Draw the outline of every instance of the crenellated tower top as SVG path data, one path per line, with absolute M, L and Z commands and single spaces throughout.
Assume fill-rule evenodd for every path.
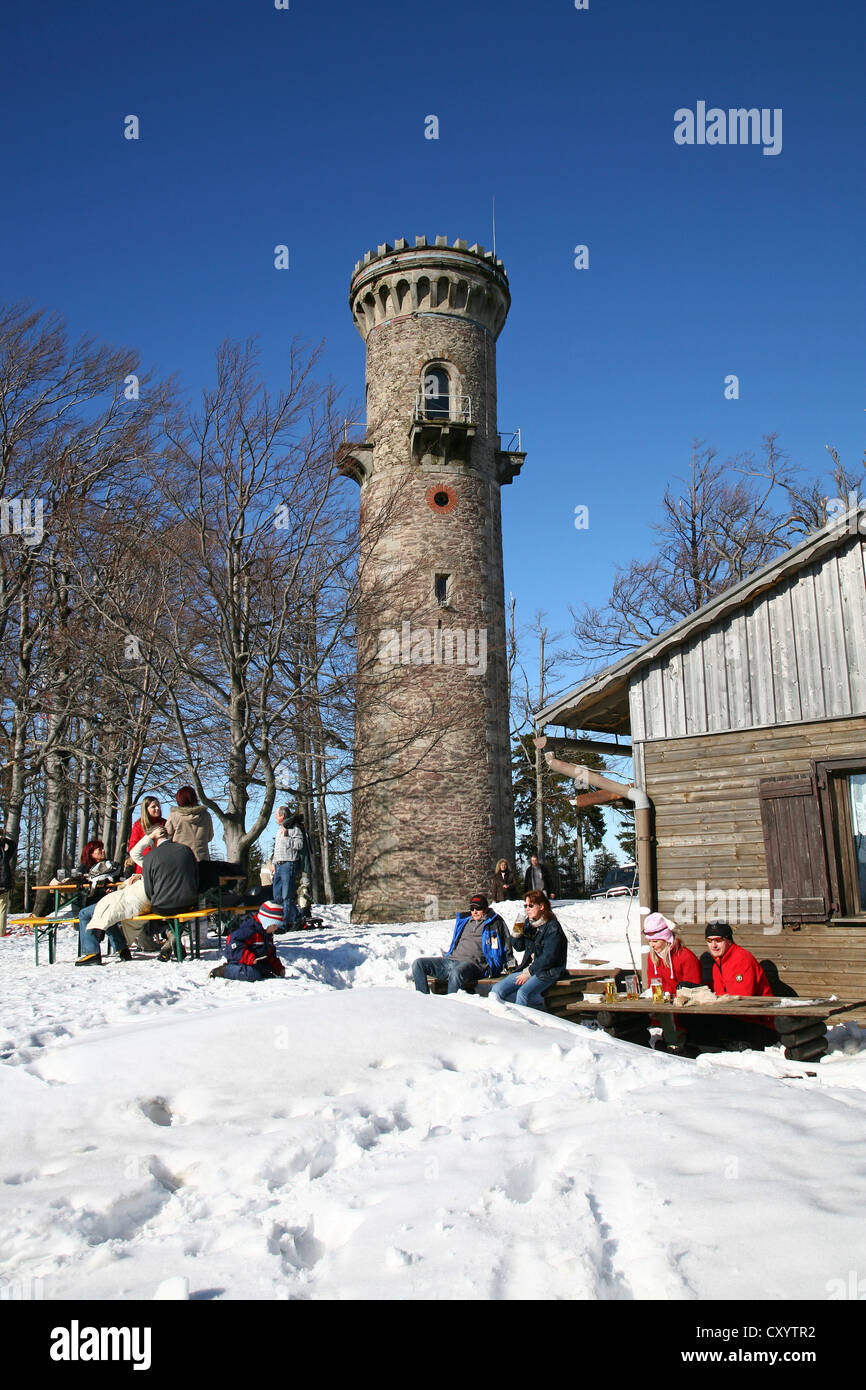
M 471 319 L 486 328 L 495 339 L 503 327 L 511 302 L 507 277 L 501 260 L 476 242 L 471 246 L 459 238 L 450 247 L 446 236 L 436 236 L 434 244 L 429 244 L 425 236 L 417 236 L 412 247 L 405 238 L 398 239 L 393 246 L 386 242 L 356 263 L 350 287 L 349 303 L 356 326 L 365 340 L 371 331 L 385 323 L 414 314 L 443 314 Z

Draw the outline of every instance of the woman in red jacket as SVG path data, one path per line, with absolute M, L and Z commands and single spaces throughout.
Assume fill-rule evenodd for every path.
M 660 982 L 664 992 L 672 997 L 681 984 L 701 985 L 701 967 L 697 957 L 680 940 L 673 925 L 660 912 L 647 915 L 643 929 L 650 947 L 646 962 L 647 986 L 651 987 L 654 981 Z
M 683 985 L 700 985 L 702 981 L 700 963 L 694 953 L 684 946 L 677 935 L 675 926 L 659 913 L 652 913 L 645 918 L 643 930 L 650 947 L 646 963 L 647 987 L 660 983 L 665 994 L 672 999 L 677 989 Z M 689 1043 L 684 1019 L 681 1015 L 663 1014 L 651 1020 L 655 1025 L 661 1027 L 664 1049 L 681 1054 L 686 1052 Z
M 149 835 L 151 830 L 156 826 L 165 826 L 165 821 L 161 813 L 161 808 L 159 800 L 152 796 L 144 796 L 142 804 L 140 818 L 132 825 L 128 848 L 130 852 L 141 839 Z M 152 843 L 143 853 L 149 853 L 153 847 Z M 141 873 L 141 867 L 138 863 L 136 872 Z

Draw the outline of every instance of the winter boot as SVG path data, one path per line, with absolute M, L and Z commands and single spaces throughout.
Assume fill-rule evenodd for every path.
M 173 940 L 169 939 L 158 953 L 158 959 L 163 962 L 168 962 L 175 958 L 175 949 Z M 186 957 L 186 949 L 181 944 L 180 953 L 180 960 L 183 961 Z
M 75 962 L 75 966 L 93 966 L 91 965 L 101 966 L 103 962 L 100 954 L 98 950 L 97 952 L 84 955 L 78 958 Z
M 225 978 L 226 966 L 227 965 L 223 964 L 210 971 L 208 977 L 209 979 L 220 978 Z

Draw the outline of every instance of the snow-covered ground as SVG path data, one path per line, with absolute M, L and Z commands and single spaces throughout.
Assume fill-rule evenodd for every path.
M 447 947 L 451 923 L 352 928 L 345 908 L 323 910 L 330 927 L 277 938 L 288 976 L 256 986 L 206 978 L 218 955 L 180 966 L 147 960 L 76 971 L 72 940 L 61 938 L 59 963 L 35 969 L 30 935 L 0 938 L 0 1100 L 3 1138 L 0 1159 L 0 1296 L 115 1298 L 367 1298 L 825 1299 L 862 1266 L 866 1144 L 866 1036 L 853 1026 L 834 1029 L 832 1055 L 807 1067 L 785 1062 L 781 1050 L 684 1061 L 620 1043 L 593 1029 L 465 995 L 418 997 L 408 981 L 411 960 Z M 629 965 L 625 920 L 639 961 L 637 904 L 616 900 L 566 905 L 558 911 L 570 937 L 570 966 L 589 955 Z

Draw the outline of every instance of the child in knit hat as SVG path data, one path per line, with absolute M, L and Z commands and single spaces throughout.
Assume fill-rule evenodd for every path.
M 283 906 L 273 900 L 262 903 L 257 912 L 245 915 L 232 929 L 226 939 L 227 962 L 210 972 L 209 978 L 237 979 L 254 982 L 273 977 L 283 977 L 286 969 L 277 954 L 272 934 L 283 923 Z

